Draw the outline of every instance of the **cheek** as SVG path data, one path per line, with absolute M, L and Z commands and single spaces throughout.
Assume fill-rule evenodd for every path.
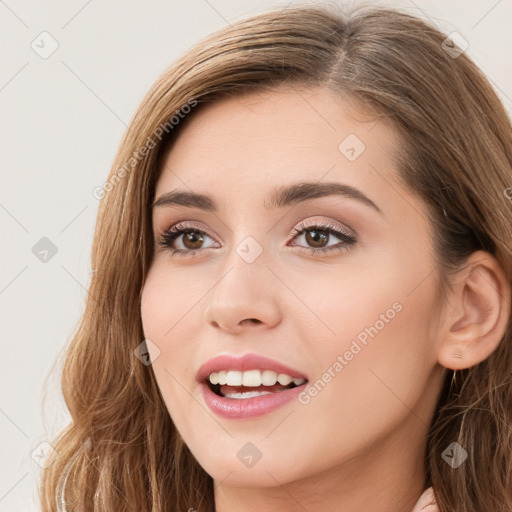
M 333 266 L 313 272 L 287 273 L 285 282 L 290 283 L 296 298 L 292 297 L 287 302 L 283 302 L 283 317 L 289 317 L 300 329 L 300 338 L 309 345 L 313 354 L 324 354 L 331 357 L 349 348 L 351 340 L 358 338 L 363 342 L 368 336 L 367 329 L 375 325 L 379 332 L 386 329 L 399 315 L 398 310 L 402 310 L 403 295 L 401 291 L 403 276 L 399 276 L 388 266 L 378 266 L 374 261 L 372 265 L 340 265 L 337 269 Z
M 375 312 L 386 314 L 386 309 L 378 308 L 359 316 L 357 322 L 349 315 L 344 323 L 340 318 L 338 325 L 341 333 L 345 323 L 348 332 L 357 333 L 354 335 L 340 336 L 335 344 L 326 345 L 322 348 L 317 365 L 318 370 L 310 384 L 314 392 L 310 395 L 304 393 L 294 412 L 295 419 L 303 427 L 294 432 L 296 446 L 309 447 L 312 453 L 325 453 L 323 462 L 316 460 L 310 464 L 325 465 L 335 465 L 344 457 L 350 458 L 356 454 L 364 454 L 370 448 L 407 422 L 408 417 L 414 416 L 413 422 L 420 426 L 428 422 L 429 400 L 427 396 L 434 392 L 427 387 L 430 371 L 427 360 L 423 356 L 428 324 L 418 325 L 416 315 L 420 305 L 401 298 L 402 310 L 392 310 L 396 313 L 383 328 L 379 322 L 375 327 Z M 356 338 L 362 332 L 364 337 Z M 388 301 L 384 301 L 383 305 L 388 306 Z M 358 322 L 364 322 L 361 328 Z M 364 339 L 365 343 L 358 341 Z
M 141 296 L 141 317 L 145 335 L 149 338 L 153 337 L 161 343 L 167 343 L 176 338 L 176 333 L 180 332 L 180 337 L 185 339 L 193 334 L 186 333 L 189 329 L 198 327 L 197 322 L 197 315 L 199 314 L 201 298 L 208 292 L 208 285 L 199 279 L 191 278 L 190 273 L 185 272 L 169 271 L 164 268 L 165 264 L 158 264 L 150 269 Z
M 431 372 L 436 362 L 433 341 L 430 336 L 430 327 L 435 308 L 435 299 L 432 281 L 427 280 L 418 287 L 417 275 L 394 272 L 389 267 L 387 272 L 379 272 L 358 280 L 345 276 L 344 289 L 337 291 L 331 286 L 333 303 L 327 300 L 315 303 L 335 335 L 325 336 L 314 346 L 309 347 L 312 361 L 316 359 L 316 366 L 313 396 L 303 395 L 303 400 L 311 411 L 310 417 L 325 417 L 323 422 L 315 422 L 315 426 L 344 423 L 356 438 L 365 428 L 369 431 L 388 428 L 402 419 L 421 400 Z M 330 427 L 319 427 L 326 430 Z M 313 340 L 313 330 L 310 335 Z
M 141 320 L 145 338 L 151 341 L 147 344 L 151 356 L 152 368 L 159 387 L 166 403 L 175 396 L 183 377 L 177 373 L 177 368 L 181 368 L 181 374 L 187 370 L 187 361 L 190 361 L 190 353 L 193 347 L 194 333 L 185 329 L 192 324 L 186 318 L 193 313 L 189 304 L 192 293 L 186 286 L 175 279 L 171 281 L 165 273 L 152 269 L 148 275 L 141 296 Z M 173 290 L 180 290 L 179 294 L 174 293 Z
M 380 258 L 374 258 L 371 262 L 344 266 L 337 276 L 335 272 L 320 271 L 317 278 L 308 275 L 301 281 L 297 280 L 294 290 L 311 308 L 310 312 L 299 302 L 296 311 L 305 311 L 300 326 L 301 333 L 308 344 L 309 360 L 315 361 L 315 376 L 320 376 L 334 365 L 340 355 L 344 358 L 343 370 L 330 370 L 338 375 L 350 373 L 350 379 L 336 379 L 338 383 L 343 382 L 354 396 L 373 392 L 373 387 L 386 388 L 378 378 L 377 370 L 382 370 L 384 379 L 403 387 L 402 380 L 397 374 L 399 370 L 405 378 L 422 385 L 418 378 L 421 372 L 429 371 L 435 362 L 434 346 L 429 336 L 432 319 L 435 312 L 435 300 L 434 278 L 424 279 L 431 269 L 426 261 L 411 266 L 410 258 L 400 258 L 398 254 L 386 255 L 382 254 Z

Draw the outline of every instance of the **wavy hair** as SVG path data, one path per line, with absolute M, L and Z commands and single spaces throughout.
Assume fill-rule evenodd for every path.
M 363 6 L 346 13 L 334 6 L 306 6 L 270 11 L 237 22 L 196 44 L 155 82 L 137 110 L 122 140 L 101 197 L 92 250 L 92 277 L 84 311 L 62 360 L 61 387 L 72 420 L 51 443 L 56 449 L 41 477 L 39 493 L 43 511 L 152 511 L 183 510 L 214 511 L 213 481 L 188 450 L 168 414 L 151 367 L 141 363 L 133 354 L 144 338 L 140 312 L 140 294 L 154 253 L 150 210 L 162 157 L 184 125 L 204 105 L 241 92 L 269 90 L 285 83 L 293 87 L 322 87 L 355 101 L 364 109 L 392 124 L 403 146 L 397 158 L 399 177 L 404 185 L 424 199 L 434 230 L 433 244 L 440 269 L 445 277 L 477 249 L 493 253 L 510 281 L 512 273 L 512 193 L 512 136 L 511 123 L 502 103 L 481 70 L 463 53 L 456 56 L 445 45 L 446 35 L 419 18 L 394 9 Z M 503 512 L 512 510 L 512 340 L 509 320 L 505 334 L 496 350 L 478 365 L 456 373 L 449 369 L 431 422 L 424 461 L 425 485 L 433 487 L 441 512 Z M 455 440 L 466 449 L 469 458 L 455 471 L 441 457 L 443 450 Z

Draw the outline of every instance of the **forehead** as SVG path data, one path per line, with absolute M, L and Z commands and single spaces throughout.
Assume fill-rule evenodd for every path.
M 377 117 L 362 112 L 356 105 L 325 89 L 306 89 L 283 88 L 272 91 L 248 93 L 223 99 L 202 107 L 186 123 L 163 160 L 163 168 L 157 184 L 156 195 L 175 188 L 189 188 L 197 192 L 219 195 L 236 189 L 249 198 L 284 184 L 301 181 L 338 181 L 360 187 L 370 186 L 379 175 L 389 175 L 395 172 L 391 154 L 399 145 L 398 137 L 394 130 Z

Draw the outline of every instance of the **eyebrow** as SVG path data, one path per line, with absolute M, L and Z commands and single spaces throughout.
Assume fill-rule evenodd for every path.
M 302 182 L 296 184 L 277 187 L 270 196 L 269 202 L 264 204 L 265 209 L 275 209 L 313 199 L 328 196 L 337 195 L 356 200 L 374 209 L 381 214 L 383 213 L 378 206 L 362 192 L 358 189 L 346 184 L 335 182 Z M 218 207 L 214 199 L 206 195 L 182 190 L 174 190 L 163 194 L 152 203 L 151 208 L 167 206 L 181 206 L 201 209 L 210 212 L 218 212 Z

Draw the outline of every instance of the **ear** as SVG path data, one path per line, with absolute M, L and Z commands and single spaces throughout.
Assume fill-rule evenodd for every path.
M 499 345 L 503 337 L 509 321 L 511 309 L 511 285 L 498 261 L 489 253 L 482 251 L 475 251 L 467 260 L 463 268 L 453 277 L 448 300 L 445 305 L 438 347 L 438 362 L 444 367 L 455 370 L 462 370 L 476 365 L 487 358 Z

